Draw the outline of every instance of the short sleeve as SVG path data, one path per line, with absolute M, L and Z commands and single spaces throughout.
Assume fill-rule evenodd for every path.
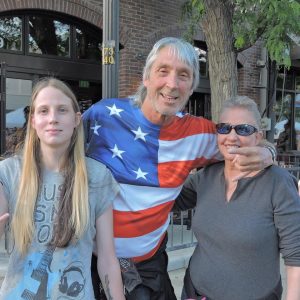
M 114 200 L 119 192 L 119 186 L 113 177 L 110 171 L 106 166 L 99 162 L 90 158 L 87 158 L 87 164 L 89 180 L 89 192 L 90 202 L 95 203 L 95 209 L 96 209 L 95 213 L 96 219 L 105 212 L 108 207 L 111 206 Z
M 190 209 L 195 207 L 196 206 L 197 198 L 197 182 L 201 180 L 200 179 L 203 173 L 203 169 L 194 174 L 190 174 L 185 182 L 181 191 L 177 198 L 176 198 L 174 207 L 173 211 L 180 211 Z
M 17 182 L 19 181 L 20 169 L 21 165 L 20 160 L 18 157 L 12 157 L 4 160 L 0 162 L 0 183 L 2 184 L 7 201 L 10 202 L 15 200 L 17 193 L 17 189 L 18 185 Z

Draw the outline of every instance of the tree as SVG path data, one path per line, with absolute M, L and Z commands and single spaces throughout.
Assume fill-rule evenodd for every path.
M 298 1 L 294 0 L 187 0 L 183 6 L 183 16 L 184 20 L 188 20 L 189 26 L 187 37 L 190 38 L 200 25 L 206 38 L 208 54 L 211 89 L 212 119 L 216 120 L 222 101 L 237 94 L 237 54 L 253 45 L 259 40 L 263 41 L 264 45 L 268 51 L 273 66 L 283 65 L 289 67 L 291 63 L 290 54 L 292 43 L 291 35 L 300 35 L 300 5 Z

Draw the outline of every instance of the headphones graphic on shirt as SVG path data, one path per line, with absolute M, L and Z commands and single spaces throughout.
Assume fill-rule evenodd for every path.
M 60 279 L 59 290 L 61 293 L 71 297 L 78 297 L 85 285 L 85 280 L 82 271 L 79 267 L 75 266 L 70 266 L 64 270 Z M 71 275 L 72 271 L 76 273 L 76 280 L 74 280 L 74 275 Z

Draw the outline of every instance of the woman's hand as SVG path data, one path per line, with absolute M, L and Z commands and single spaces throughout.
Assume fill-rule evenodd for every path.
M 5 196 L 3 186 L 0 182 L 0 239 L 4 231 L 5 225 L 8 220 L 9 216 L 8 203 Z
M 4 223 L 4 225 L 9 217 L 9 215 L 10 214 L 6 213 L 1 216 L 0 217 L 0 224 Z
M 9 214 L 8 213 L 4 213 L 4 214 L 0 216 L 0 239 L 1 237 L 4 232 L 5 225 L 9 217 Z

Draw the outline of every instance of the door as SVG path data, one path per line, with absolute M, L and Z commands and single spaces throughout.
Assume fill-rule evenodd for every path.
M 39 78 L 37 75 L 26 73 L 10 72 L 8 67 L 3 67 L 1 75 L 1 125 L 1 154 L 9 155 L 15 152 L 16 147 L 23 139 L 23 133 L 25 133 L 26 118 L 29 111 L 30 99 L 32 91 L 33 82 Z
M 0 99 L 0 113 L 1 119 L 0 128 L 1 132 L 0 143 L 1 155 L 8 155 L 13 154 L 16 149 L 16 146 L 22 141 L 26 123 L 26 117 L 29 111 L 28 106 L 30 105 L 32 89 L 34 84 L 38 79 L 48 75 L 44 74 L 34 74 L 32 70 L 26 69 L 19 69 L 8 67 L 4 64 L 1 64 Z M 83 112 L 94 103 L 101 99 L 102 90 L 101 87 L 101 82 L 81 80 L 69 78 L 59 78 L 68 84 L 75 94 L 80 104 L 81 112 Z

